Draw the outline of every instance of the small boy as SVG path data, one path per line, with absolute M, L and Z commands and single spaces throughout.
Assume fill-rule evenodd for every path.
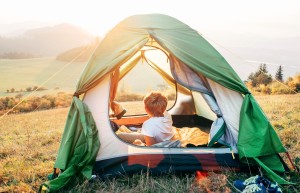
M 159 92 L 151 92 L 145 96 L 144 101 L 145 109 L 150 119 L 144 122 L 142 127 L 141 132 L 144 136 L 147 147 L 148 146 L 168 140 L 169 140 L 175 135 L 175 131 L 172 127 L 172 120 L 171 116 L 166 110 L 168 100 L 167 99 L 164 95 Z

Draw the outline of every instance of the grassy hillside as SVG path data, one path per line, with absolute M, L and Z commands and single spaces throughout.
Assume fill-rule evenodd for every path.
M 10 95 L 14 96 L 19 93 L 7 93 L 7 89 L 13 88 L 18 91 L 22 89 L 24 90 L 28 87 L 39 86 L 41 85 L 47 89 L 43 94 L 50 92 L 66 91 L 73 92 L 80 75 L 86 63 L 87 62 L 66 62 L 58 61 L 53 58 L 36 58 L 34 59 L 24 59 L 14 60 L 4 59 L 0 59 L 0 97 Z
M 68 111 L 69 110 L 65 108 L 22 114 L 10 115 L 0 118 L 0 169 L 0 192 L 36 192 L 40 184 L 46 180 L 47 175 L 52 172 L 65 122 Z M 184 176 L 182 177 L 170 175 L 159 177 L 152 177 L 145 174 L 139 174 L 132 177 L 125 176 L 121 178 L 111 180 L 106 182 L 98 181 L 92 184 L 88 183 L 78 185 L 70 192 L 93 192 L 98 190 L 101 192 L 201 192 L 230 192 L 233 180 L 240 178 L 244 179 L 252 175 L 248 173 L 235 173 L 231 171 L 225 170 L 220 174 L 210 173 L 210 177 L 202 182 L 195 182 L 194 176 Z M 284 95 L 276 96 L 258 96 L 256 97 L 266 114 L 270 119 L 283 143 L 289 152 L 293 160 L 300 156 L 300 145 L 299 141 L 300 137 L 300 99 L 299 95 Z M 300 175 L 293 174 L 286 174 L 286 178 L 296 183 L 294 186 L 282 186 L 284 192 L 292 192 L 296 193 L 300 188 Z M 289 163 L 285 155 L 281 156 Z

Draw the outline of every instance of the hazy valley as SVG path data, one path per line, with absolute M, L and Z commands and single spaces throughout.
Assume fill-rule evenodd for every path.
M 95 36 L 78 27 L 65 23 L 63 24 L 50 25 L 42 26 L 41 24 L 29 25 L 25 28 L 25 24 L 20 25 L 0 26 L 0 58 L 0 93 L 2 97 L 8 94 L 7 90 L 13 88 L 16 90 L 26 90 L 27 87 L 39 86 L 42 84 L 49 91 L 74 91 L 77 81 L 88 59 L 97 45 L 101 40 L 102 37 Z M 234 32 L 219 32 L 213 31 L 209 34 L 203 35 L 208 41 L 212 43 L 215 47 L 225 58 L 237 72 L 243 80 L 246 80 L 250 73 L 256 71 L 258 67 L 262 62 L 267 63 L 268 71 L 273 77 L 279 65 L 283 65 L 283 75 L 285 79 L 300 72 L 300 37 L 275 38 L 273 37 L 263 37 L 253 34 L 238 34 Z M 84 51 L 84 54 L 76 60 L 71 61 L 76 57 Z

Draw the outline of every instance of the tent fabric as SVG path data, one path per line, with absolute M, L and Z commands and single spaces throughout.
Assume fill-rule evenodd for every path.
M 203 98 L 211 109 L 211 111 L 215 113 L 217 118 L 216 118 L 211 126 L 210 138 L 209 139 L 208 146 L 211 147 L 217 142 L 230 147 L 233 146 L 235 147 L 237 143 L 232 139 L 237 138 L 237 132 L 235 137 L 227 137 L 234 135 L 227 128 L 227 132 L 225 132 L 226 128 L 226 124 L 222 117 L 222 113 L 216 101 L 213 93 L 206 78 L 199 73 L 197 73 L 192 70 L 180 61 L 173 56 L 171 56 L 170 59 L 171 72 L 178 83 L 183 85 L 187 88 L 191 90 L 200 92 Z
M 240 126 L 238 143 L 239 147 L 239 154 L 241 159 L 245 157 L 257 157 L 271 155 L 282 152 L 286 152 L 286 151 L 281 142 L 278 136 L 274 130 L 272 126 L 266 117 L 259 105 L 256 101 L 253 96 L 249 94 L 245 96 L 242 107 L 240 117 L 240 124 L 242 123 L 244 125 Z
M 218 142 L 222 144 L 226 145 L 229 143 L 225 141 L 224 142 L 219 140 L 225 135 L 225 124 L 226 126 L 224 119 L 221 117 L 217 117 L 217 118 L 212 124 L 211 129 L 209 134 L 208 147 L 212 147 L 215 143 L 216 142 Z
M 80 100 L 76 97 L 73 97 L 73 101 L 70 108 L 58 154 L 54 167 L 59 168 L 63 171 L 58 177 L 52 180 L 46 182 L 42 184 L 48 192 L 56 191 L 63 187 L 67 185 L 74 176 L 79 175 L 86 177 L 88 180 L 92 174 L 93 165 L 97 155 L 99 149 L 100 143 L 98 137 L 98 131 L 96 127 L 92 116 L 87 106 Z
M 195 105 L 196 113 L 198 115 L 206 118 L 213 121 L 217 118 L 216 114 L 211 111 L 211 109 L 206 102 L 202 94 L 198 92 L 192 91 L 193 100 Z
M 175 78 L 178 83 L 193 91 L 198 91 L 198 92 L 213 96 L 213 94 L 210 89 L 208 84 L 204 77 L 198 74 L 191 69 L 176 58 L 172 55 L 170 58 L 170 66 L 173 77 Z M 217 112 L 217 114 L 221 114 L 221 112 Z
M 225 165 L 230 168 L 234 171 L 240 171 L 236 168 L 247 169 L 248 166 L 242 164 L 236 159 L 232 159 L 232 154 L 216 154 L 214 155 L 210 153 L 200 154 L 179 154 L 175 153 L 171 154 L 154 154 L 150 154 L 136 155 L 130 155 L 118 157 L 107 160 L 103 160 L 95 163 L 96 173 L 99 173 L 99 176 L 103 178 L 107 177 L 116 176 L 121 174 L 128 175 L 135 173 L 134 171 L 143 171 L 148 172 L 152 174 L 165 174 L 161 171 L 166 171 L 167 175 L 170 168 L 170 164 L 173 169 L 179 173 L 186 172 L 193 173 L 198 170 L 215 171 L 219 169 L 220 165 Z M 138 164 L 132 164 L 130 160 L 139 160 Z M 103 173 L 102 171 L 108 171 L 107 173 Z M 154 161 L 148 162 L 149 159 Z M 171 149 L 177 149 L 176 147 Z M 159 165 L 155 164 L 159 162 Z M 234 156 L 238 157 L 237 154 Z
M 286 181 L 274 172 L 275 168 L 277 172 L 284 172 L 284 169 L 277 154 L 286 151 L 274 129 L 253 96 L 251 94 L 247 94 L 244 98 L 240 116 L 240 124 L 238 140 L 238 147 L 239 157 L 242 162 L 247 163 L 249 159 L 254 159 L 258 165 L 262 167 L 266 173 L 269 178 L 281 184 L 290 184 L 290 182 Z
M 159 14 L 134 15 L 124 20 L 117 25 L 110 31 L 99 45 L 90 59 L 83 72 L 80 78 L 76 88 L 75 96 L 85 93 L 90 89 L 94 87 L 102 81 L 106 75 L 118 68 L 141 50 L 142 47 L 153 40 L 171 55 L 177 58 L 193 70 L 203 75 L 207 78 L 227 88 L 243 94 L 244 98 L 241 110 L 239 127 L 238 146 L 239 155 L 242 161 L 247 157 L 253 158 L 271 156 L 277 153 L 286 151 L 268 120 L 263 114 L 261 109 L 242 81 L 225 59 L 216 49 L 192 28 L 176 19 L 166 15 Z M 78 139 L 84 141 L 88 148 L 82 148 L 79 154 L 74 154 L 69 157 L 64 159 L 60 153 L 57 158 L 56 167 L 63 167 L 67 172 L 72 166 L 72 160 L 78 157 L 84 157 L 89 155 L 89 161 L 82 162 L 81 168 L 88 168 L 82 173 L 88 177 L 92 169 L 89 164 L 93 156 L 92 152 L 99 148 L 99 144 L 97 140 L 89 141 L 91 134 L 89 131 L 87 135 L 82 135 Z M 63 137 L 61 144 L 64 144 L 78 133 L 77 129 L 87 131 L 82 125 L 93 125 L 91 116 L 85 113 L 76 113 L 77 109 L 74 103 L 84 106 L 83 102 L 74 98 L 72 107 L 71 107 L 65 129 L 67 133 L 70 127 L 75 131 L 70 133 L 70 138 Z M 59 152 L 65 151 L 66 153 L 75 149 L 77 143 L 71 143 L 68 149 L 61 146 Z M 87 156 L 84 160 L 88 159 Z
M 94 53 L 83 72 L 77 86 L 77 93 L 80 94 L 85 92 L 99 82 L 103 76 L 122 64 L 132 57 L 137 52 L 152 38 L 165 50 L 172 54 L 194 70 L 201 73 L 207 77 L 218 82 L 225 87 L 245 93 L 249 92 L 239 77 L 232 68 L 220 54 L 206 40 L 190 27 L 174 18 L 165 15 L 157 14 L 152 14 L 148 15 L 138 15 L 129 17 L 121 22 L 107 34 Z
M 227 147 L 217 148 L 155 148 L 135 146 L 127 143 L 122 140 L 116 136 L 115 132 L 111 128 L 110 120 L 108 119 L 109 115 L 108 103 L 110 94 L 108 91 L 110 87 L 111 83 L 111 73 L 104 78 L 101 84 L 98 85 L 87 92 L 84 98 L 84 102 L 89 106 L 89 108 L 92 113 L 98 129 L 98 135 L 101 142 L 101 146 L 96 159 L 96 162 L 101 162 L 104 160 L 111 161 L 111 159 L 120 157 L 124 156 L 135 155 L 138 157 L 145 157 L 142 155 L 149 154 L 159 154 L 163 156 L 167 154 L 184 154 L 182 155 L 191 154 L 209 154 L 214 157 L 223 154 L 228 154 L 231 158 L 231 153 Z M 131 165 L 138 164 L 136 160 L 130 160 Z M 189 117 L 193 117 L 196 118 L 193 112 Z M 102 171 L 102 172 L 107 174 L 106 170 Z M 201 122 L 205 121 L 205 119 L 201 119 Z M 149 160 L 151 162 L 155 160 Z
M 222 118 L 225 120 L 226 124 L 226 129 L 230 131 L 231 132 L 225 132 L 224 139 L 221 140 L 232 142 L 230 144 L 232 148 L 237 148 L 238 141 L 240 116 L 240 112 L 243 100 L 243 97 L 241 93 L 234 91 L 224 87 L 217 83 L 209 79 L 207 79 L 208 82 L 216 100 L 219 108 L 222 113 Z

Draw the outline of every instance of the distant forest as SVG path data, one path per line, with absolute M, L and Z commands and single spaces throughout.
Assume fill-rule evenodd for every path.
M 0 59 L 26 59 L 39 57 L 37 56 L 32 54 L 19 52 L 7 52 L 9 53 L 0 54 Z
M 251 73 L 248 77 L 248 80 L 245 82 L 248 88 L 249 89 L 250 89 L 253 94 L 295 94 L 300 92 L 300 74 L 298 74 L 293 77 L 288 77 L 286 81 L 285 82 L 283 78 L 284 76 L 284 70 L 282 66 L 279 66 L 274 77 L 272 77 L 272 75 L 268 73 L 267 66 L 266 64 L 261 64 L 256 72 Z
M 72 99 L 72 95 L 66 93 L 60 92 L 55 95 L 47 95 L 40 97 L 35 97 L 37 96 L 27 98 L 23 98 L 23 95 L 19 94 L 18 94 L 14 97 L 8 97 L 0 98 L 0 115 L 2 115 L 9 112 L 10 113 L 19 113 L 30 112 L 38 110 L 43 110 L 57 108 L 69 107 L 71 103 Z

